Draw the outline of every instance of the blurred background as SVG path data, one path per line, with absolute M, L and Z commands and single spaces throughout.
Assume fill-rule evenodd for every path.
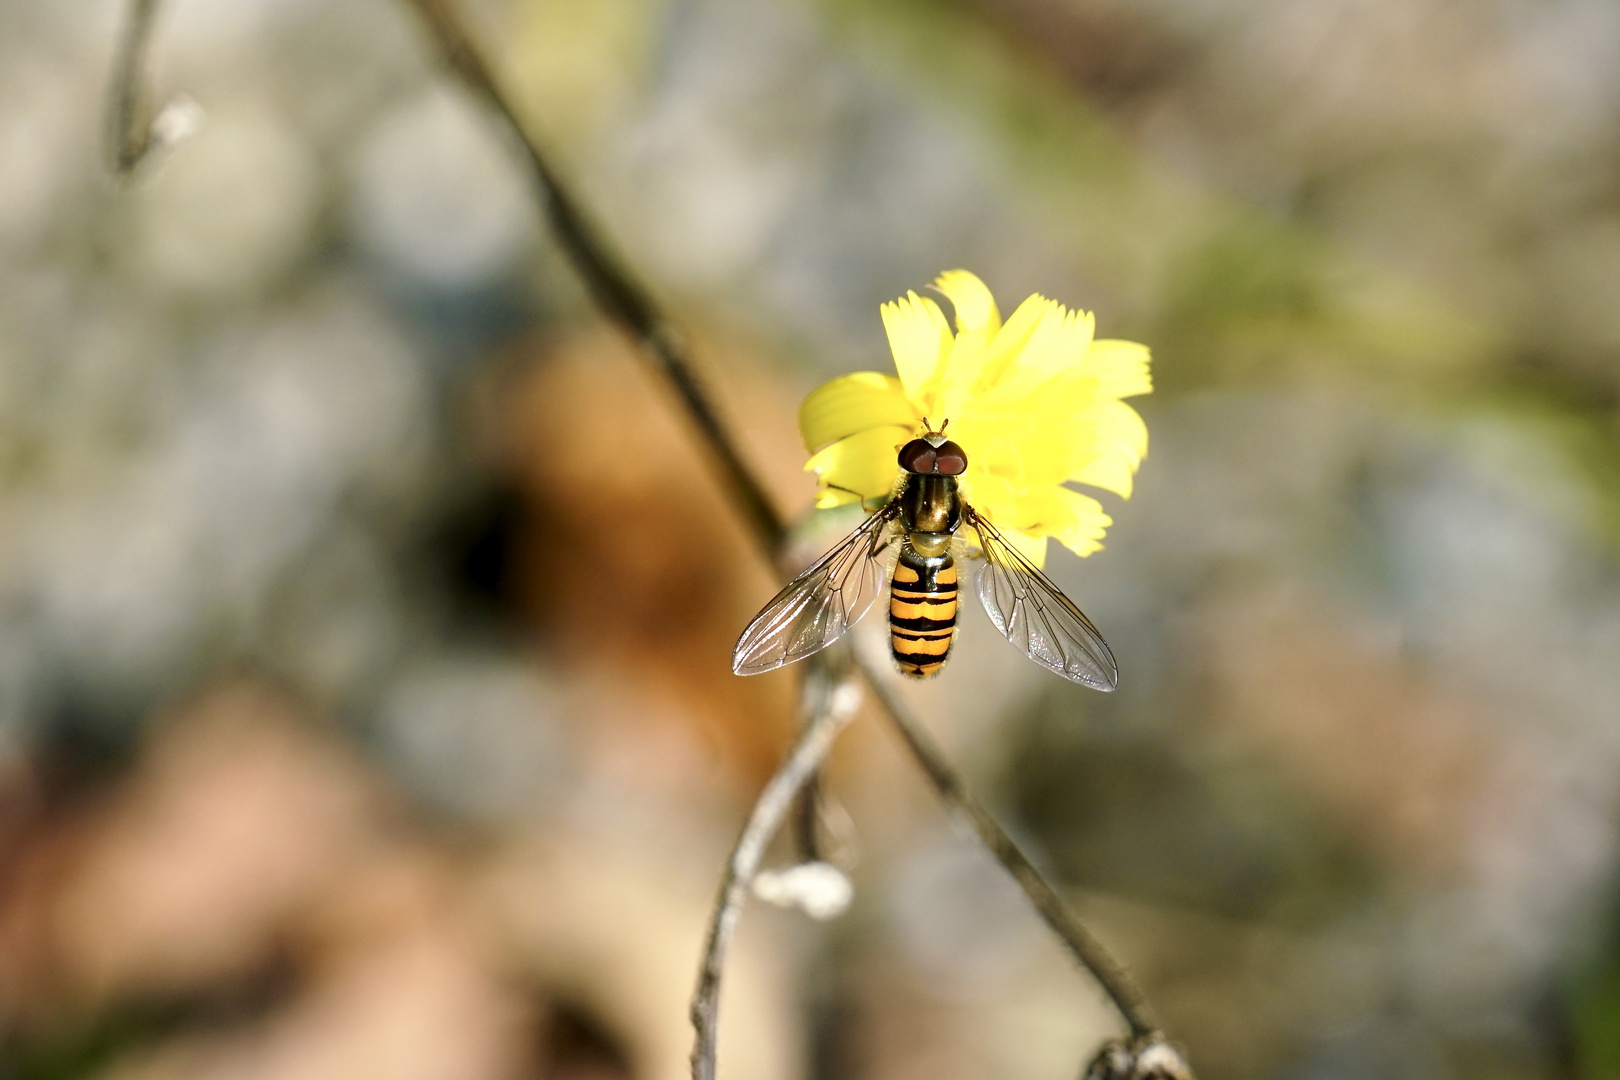
M 1009 310 L 1031 290 L 1098 312 L 1099 333 L 1152 345 L 1151 452 L 1101 554 L 1051 557 L 1052 573 L 1104 629 L 1122 665 L 1121 690 L 1103 697 L 1045 675 L 968 614 L 952 668 L 912 698 L 974 785 L 1132 969 L 1205 1080 L 1620 1077 L 1620 6 L 1604 0 L 470 0 L 460 5 L 519 104 L 613 241 L 689 331 L 708 383 L 808 545 L 849 521 L 814 521 L 793 417 L 802 394 L 832 374 L 890 367 L 876 306 L 957 265 L 981 274 Z M 750 802 L 792 737 L 795 674 L 733 678 L 728 649 L 774 586 L 666 389 L 591 308 L 541 222 L 513 139 L 445 75 L 407 5 L 381 0 L 173 0 L 160 10 L 151 68 L 156 102 L 184 91 L 207 113 L 204 129 L 119 185 L 106 172 L 104 103 L 124 6 L 112 0 L 0 1 L 0 1076 L 10 1079 L 679 1080 L 690 1039 L 685 1005 L 718 872 Z M 827 924 L 752 905 L 723 999 L 721 1072 L 754 1080 L 1069 1079 L 1118 1022 L 992 862 L 947 818 L 886 729 L 866 715 L 843 736 L 827 774 L 832 850 L 857 887 L 851 912 Z

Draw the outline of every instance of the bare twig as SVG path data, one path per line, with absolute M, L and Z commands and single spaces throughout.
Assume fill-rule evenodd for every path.
M 109 135 L 112 165 L 118 174 L 127 176 L 133 172 L 151 147 L 152 137 L 144 74 L 147 54 L 159 0 L 132 0 L 115 61 L 111 91 Z
M 793 749 L 759 796 L 728 861 L 710 923 L 690 1016 L 696 1032 L 691 1062 L 692 1080 L 715 1080 L 719 997 L 724 966 L 741 913 L 767 844 L 781 826 L 798 794 L 816 772 L 837 734 L 853 715 L 859 699 L 853 684 L 834 672 L 831 664 L 815 663 L 808 672 L 803 691 L 806 719 Z
M 1126 972 L 1084 926 L 1020 848 L 973 796 L 940 750 L 892 689 L 887 678 L 862 656 L 856 660 L 865 679 L 941 798 L 967 821 L 983 843 L 1021 887 L 1044 920 L 1103 988 L 1138 1040 L 1155 1036 L 1158 1031 L 1143 997 Z
M 422 15 L 451 67 L 504 118 L 524 146 L 542 191 L 549 219 L 561 245 L 599 307 L 654 359 L 681 399 L 770 558 L 774 560 L 786 534 L 786 527 L 761 483 L 746 464 L 699 381 L 674 325 L 660 312 L 647 290 L 611 252 L 589 223 L 532 134 L 528 132 L 447 0 L 408 0 Z
M 816 774 L 808 779 L 795 805 L 793 826 L 795 846 L 801 859 L 806 862 L 815 862 L 823 860 L 819 832 L 820 826 L 821 784 L 820 775 Z

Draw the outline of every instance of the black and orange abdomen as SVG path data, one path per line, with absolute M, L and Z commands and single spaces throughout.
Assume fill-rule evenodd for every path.
M 908 542 L 903 545 L 895 567 L 891 584 L 890 619 L 892 653 L 903 674 L 917 679 L 934 675 L 943 667 L 952 644 L 957 619 L 957 571 L 949 553 L 934 559 L 926 559 L 916 553 Z

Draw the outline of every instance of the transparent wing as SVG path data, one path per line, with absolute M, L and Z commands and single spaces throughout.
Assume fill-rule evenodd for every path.
M 977 573 L 976 590 L 990 619 L 1009 641 L 1032 659 L 1064 677 L 1102 691 L 1112 691 L 1117 687 L 1118 668 L 1110 649 L 1090 620 L 1033 564 L 980 515 L 968 507 L 964 518 L 977 536 L 984 563 Z
M 805 658 L 837 640 L 862 617 L 882 590 L 885 554 L 893 542 L 893 524 L 898 508 L 893 502 L 869 518 L 849 536 L 791 582 L 750 622 L 740 637 L 733 654 L 733 671 L 741 675 L 759 674 Z

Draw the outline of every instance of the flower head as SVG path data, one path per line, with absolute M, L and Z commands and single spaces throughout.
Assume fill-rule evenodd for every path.
M 1147 430 L 1139 414 L 1121 399 L 1151 392 L 1148 348 L 1130 341 L 1094 339 L 1092 313 L 1075 311 L 1037 294 L 1027 298 L 1004 324 L 989 289 L 972 273 L 956 269 L 941 275 L 932 285 L 954 308 L 955 333 L 936 302 L 913 292 L 880 308 L 899 376 L 864 371 L 836 378 L 811 392 L 800 409 L 800 428 L 820 483 L 816 506 L 827 507 L 890 495 L 898 475 L 896 449 L 922 431 L 925 417 L 935 425 L 949 424 L 949 436 L 967 451 L 968 468 L 960 478 L 965 499 L 1041 566 L 1050 536 L 1083 557 L 1097 550 L 1111 520 L 1096 500 L 1066 485 L 1085 484 L 1130 498 L 1133 476 L 1147 450 Z

